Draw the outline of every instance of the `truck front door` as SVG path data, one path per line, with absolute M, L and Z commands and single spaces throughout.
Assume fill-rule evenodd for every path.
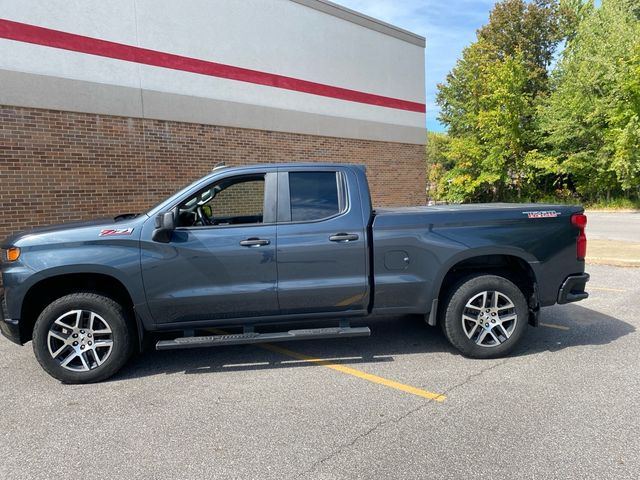
M 167 324 L 274 315 L 279 313 L 276 289 L 277 281 L 275 207 L 277 174 L 264 171 L 219 179 L 184 201 L 175 209 L 178 225 L 168 243 L 153 242 L 150 238 L 153 225 L 145 226 L 141 248 L 141 262 L 144 285 L 150 311 L 156 323 Z

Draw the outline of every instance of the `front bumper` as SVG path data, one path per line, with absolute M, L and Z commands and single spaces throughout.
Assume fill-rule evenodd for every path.
M 579 301 L 588 298 L 588 294 L 585 290 L 585 286 L 590 277 L 587 273 L 571 275 L 566 278 L 559 290 L 557 304 L 564 304 Z
M 7 311 L 4 296 L 0 295 L 0 332 L 7 338 L 11 341 L 19 345 L 22 345 L 21 339 L 20 337 L 19 320 L 9 319 L 5 317 Z

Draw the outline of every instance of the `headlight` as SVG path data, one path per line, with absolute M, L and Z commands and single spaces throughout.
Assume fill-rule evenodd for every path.
M 20 256 L 20 252 L 21 254 L 20 248 L 16 247 L 11 247 L 7 249 L 3 251 L 2 250 L 3 258 L 7 260 L 6 261 L 10 262 L 17 261 Z

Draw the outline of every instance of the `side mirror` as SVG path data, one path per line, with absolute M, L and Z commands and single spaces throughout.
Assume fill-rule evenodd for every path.
M 175 216 L 174 211 L 170 211 L 159 214 L 155 217 L 155 228 L 152 235 L 152 239 L 157 242 L 168 243 L 171 239 L 172 233 L 175 229 Z

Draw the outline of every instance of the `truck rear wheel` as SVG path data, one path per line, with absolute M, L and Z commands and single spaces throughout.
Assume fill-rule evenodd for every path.
M 65 383 L 90 383 L 102 381 L 112 376 L 127 362 L 133 351 L 134 341 L 126 310 L 112 299 L 98 294 L 82 292 L 70 294 L 56 300 L 44 309 L 36 321 L 33 334 L 33 347 L 36 358 L 44 370 L 53 377 Z
M 527 328 L 528 318 L 528 308 L 524 293 L 512 282 L 502 276 L 481 274 L 467 277 L 455 285 L 450 291 L 444 304 L 444 308 L 440 319 L 442 328 L 449 342 L 464 355 L 473 358 L 496 358 L 506 355 L 515 347 Z

